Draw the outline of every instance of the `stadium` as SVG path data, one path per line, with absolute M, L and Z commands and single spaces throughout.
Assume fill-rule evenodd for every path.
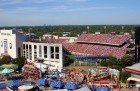
M 77 40 L 73 43 L 68 43 L 64 42 L 62 43 L 65 50 L 69 52 L 70 53 L 75 55 L 77 61 L 81 62 L 94 63 L 98 61 L 105 60 L 107 60 L 110 56 L 114 57 L 118 59 L 121 59 L 125 54 L 129 54 L 131 56 L 133 55 L 134 49 L 132 48 L 130 48 L 130 44 L 131 44 L 129 40 L 130 40 L 131 36 L 129 35 L 124 35 L 108 34 L 83 34 L 79 36 Z

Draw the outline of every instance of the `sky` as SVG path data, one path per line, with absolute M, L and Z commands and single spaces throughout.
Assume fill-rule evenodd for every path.
M 122 24 L 140 24 L 140 0 L 0 0 L 0 26 L 28 26 L 45 25 L 43 24 L 50 25 L 104 25 L 113 24 L 117 25 Z

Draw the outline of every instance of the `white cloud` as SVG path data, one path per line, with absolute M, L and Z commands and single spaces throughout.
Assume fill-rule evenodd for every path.
M 60 13 L 71 12 L 78 12 L 87 11 L 100 10 L 115 9 L 120 7 L 106 6 L 98 6 L 100 7 L 93 6 L 83 7 L 85 6 L 80 7 L 76 7 L 68 6 L 62 5 L 64 6 L 56 6 L 42 7 L 18 7 L 14 9 L 7 10 L 3 9 L 0 9 L 1 12 L 9 13 L 20 14 L 36 14 L 34 13 L 39 14 L 53 13 L 52 12 L 56 13 L 56 12 Z
M 92 1 L 90 0 L 1 0 L 0 3 L 0 5 L 10 5 L 17 4 L 30 3 L 41 3 L 54 2 L 83 2 Z

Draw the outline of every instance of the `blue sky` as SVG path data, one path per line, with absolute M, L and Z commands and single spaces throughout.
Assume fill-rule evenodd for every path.
M 97 25 L 108 24 L 140 24 L 140 0 L 0 0 L 0 26 L 14 26 L 37 25 L 44 25 L 42 24 L 51 25 L 69 25 L 67 24 L 76 25 L 86 25 L 91 24 L 89 25 L 94 25 L 99 24 Z

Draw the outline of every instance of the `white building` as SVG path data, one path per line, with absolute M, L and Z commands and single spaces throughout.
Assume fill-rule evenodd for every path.
M 63 66 L 63 61 L 62 44 L 43 43 L 37 42 L 38 43 L 34 42 L 27 42 L 25 41 L 26 35 L 22 34 L 24 33 L 19 33 L 18 31 L 14 30 L 0 30 L 0 56 L 3 55 L 9 55 L 13 58 L 16 58 L 20 56 L 23 56 L 28 59 L 26 60 L 34 63 L 36 63 L 37 58 L 38 59 L 42 59 L 43 61 L 44 59 L 43 64 L 47 65 L 46 64 L 50 65 L 50 68 L 54 69 L 58 68 L 62 68 Z
M 50 34 L 44 34 L 42 38 L 44 39 L 49 38 L 49 39 L 53 36 Z
M 75 42 L 77 39 L 77 37 L 59 37 L 59 39 L 64 39 L 68 40 L 69 43 Z
M 0 55 L 9 55 L 14 58 L 17 58 L 18 56 L 22 56 L 22 52 L 23 54 L 22 49 L 22 43 L 25 39 L 25 35 L 24 37 L 23 33 L 20 33 L 15 30 L 0 30 Z
M 28 59 L 29 62 L 31 62 L 35 63 L 36 61 L 36 59 L 42 59 L 44 60 L 43 63 L 46 64 L 50 65 L 51 67 L 56 69 L 57 68 L 63 67 L 63 60 L 62 62 L 63 58 L 62 49 L 62 44 L 56 44 L 44 43 L 28 42 L 23 42 L 23 56 Z

